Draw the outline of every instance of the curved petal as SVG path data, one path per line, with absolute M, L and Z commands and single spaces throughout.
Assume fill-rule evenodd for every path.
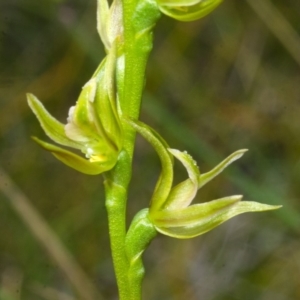
M 69 109 L 68 122 L 64 127 L 66 136 L 71 139 L 84 145 L 91 141 L 95 141 L 101 139 L 97 133 L 93 113 L 91 109 L 91 102 L 93 102 L 95 97 L 97 87 L 97 83 L 95 78 L 93 78 L 84 85 L 76 103 L 76 104 Z
M 183 152 L 176 149 L 170 149 L 169 147 L 168 151 L 174 156 L 183 164 L 186 169 L 188 173 L 189 177 L 193 183 L 197 184 L 198 182 L 198 177 L 200 176 L 200 172 L 196 162 L 191 155 L 190 155 L 185 151 L 183 151 Z
M 91 110 L 91 105 L 95 100 L 97 90 L 99 83 L 104 76 L 107 58 L 104 58 L 99 65 L 93 75 L 91 79 L 83 86 L 80 94 L 76 102 L 76 105 L 72 107 L 69 112 L 68 123 L 74 123 L 74 125 L 78 127 L 89 135 L 96 135 L 96 127 L 93 113 Z
M 45 142 L 35 137 L 32 137 L 33 140 L 46 150 L 50 151 L 56 158 L 68 166 L 82 173 L 90 175 L 97 175 L 106 171 L 112 168 L 117 160 L 113 163 L 105 161 L 102 163 L 96 162 L 92 162 L 77 155 L 69 151 L 51 144 Z
M 28 103 L 31 109 L 36 116 L 39 121 L 41 126 L 49 138 L 61 145 L 68 146 L 77 149 L 82 149 L 82 144 L 78 142 L 74 141 L 70 139 L 66 136 L 64 128 L 64 124 L 61 123 L 51 116 L 40 101 L 32 94 L 27 94 Z
M 163 13 L 171 17 L 180 21 L 193 21 L 204 17 L 213 11 L 222 1 L 223 0 L 209 0 L 205 1 L 202 1 L 197 4 L 190 6 L 177 6 L 179 7 L 172 6 L 162 5 L 159 7 L 162 13 Z
M 172 189 L 164 207 L 164 209 L 169 210 L 177 209 L 187 207 L 192 201 L 196 195 L 198 188 L 198 180 L 200 173 L 197 165 L 193 158 L 187 153 L 174 149 L 168 149 L 168 151 L 176 157 L 183 164 L 187 171 L 189 176 L 188 180 L 184 181 L 173 188 Z
M 91 105 L 93 107 L 95 123 L 100 135 L 107 140 L 107 142 L 119 150 L 121 149 L 122 145 L 122 130 L 117 109 L 116 99 L 115 94 L 115 77 L 117 53 L 116 43 L 114 43 L 111 48 L 107 57 L 102 74 L 97 75 L 97 88 L 94 101 Z
M 206 207 L 206 212 L 203 208 L 203 204 L 191 206 L 179 212 L 174 212 L 173 220 L 169 219 L 168 224 L 173 226 L 156 226 L 156 229 L 163 234 L 182 239 L 191 238 L 205 233 L 237 215 L 248 212 L 258 212 L 278 209 L 282 206 L 276 206 L 247 201 L 239 201 L 238 196 L 233 196 L 237 199 L 231 197 L 215 200 L 213 204 L 214 208 L 210 207 Z M 212 203 L 210 202 L 206 204 Z
M 167 144 L 158 133 L 145 124 L 138 121 L 134 121 L 130 119 L 124 118 L 124 120 L 130 125 L 148 141 L 153 147 L 156 151 L 160 159 L 162 166 L 162 171 L 158 181 L 155 188 L 151 201 L 150 212 L 159 210 L 164 204 L 170 192 L 172 186 L 173 180 L 173 160 L 172 155 L 168 152 L 167 148 Z
M 186 207 L 191 203 L 195 196 L 197 192 L 197 185 L 194 184 L 191 180 L 192 179 L 188 179 L 178 184 L 172 188 L 168 197 L 163 207 L 164 210 L 175 210 Z
M 244 153 L 248 151 L 247 149 L 242 149 L 233 153 L 224 160 L 214 168 L 210 171 L 206 173 L 200 175 L 200 176 L 198 179 L 198 189 L 199 189 L 219 174 L 229 165 L 233 162 L 242 157 Z

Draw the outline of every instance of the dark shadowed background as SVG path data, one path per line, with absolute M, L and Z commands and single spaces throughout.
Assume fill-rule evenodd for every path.
M 144 255 L 147 272 L 144 284 L 144 300 L 300 300 L 300 39 L 300 2 L 293 0 L 226 0 L 214 13 L 202 20 L 185 24 L 163 16 L 155 30 L 154 49 L 149 60 L 141 119 L 159 131 L 172 147 L 188 151 L 198 162 L 201 171 L 207 171 L 235 150 L 247 148 L 251 151 L 199 192 L 196 201 L 206 201 L 233 194 L 243 194 L 245 199 L 272 204 L 283 204 L 283 208 L 274 212 L 241 215 L 203 236 L 190 240 L 177 240 L 159 235 Z M 110 253 L 102 178 L 83 175 L 66 167 L 31 141 L 30 135 L 46 138 L 36 119 L 27 106 L 25 92 L 34 93 L 59 120 L 65 122 L 69 107 L 74 104 L 82 86 L 86 83 L 104 56 L 103 47 L 95 28 L 96 0 L 0 0 L 0 262 L 0 300 L 71 300 L 118 299 Z M 147 206 L 161 167 L 156 152 L 138 136 L 128 210 L 129 221 L 138 210 Z M 176 168 L 176 181 L 186 178 L 185 170 L 178 164 Z

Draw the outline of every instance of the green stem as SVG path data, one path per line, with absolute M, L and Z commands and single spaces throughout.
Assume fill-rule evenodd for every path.
M 145 79 L 145 70 L 149 54 L 152 49 L 152 30 L 160 16 L 160 12 L 157 5 L 156 1 L 152 0 L 142 0 L 138 1 L 134 0 L 123 0 L 124 34 L 125 67 L 124 99 L 121 99 L 121 104 L 123 112 L 126 116 L 134 119 L 138 119 L 140 108 L 141 100 Z M 130 131 L 135 132 L 131 128 Z
M 124 115 L 132 119 L 138 120 L 144 82 L 145 69 L 149 54 L 152 48 L 152 29 L 160 15 L 156 2 L 152 0 L 123 0 L 123 7 L 124 33 L 124 44 L 125 66 L 124 82 L 122 85 L 122 90 L 120 102 L 122 111 Z M 132 268 L 130 270 L 130 263 L 125 250 L 126 226 L 126 208 L 128 188 L 131 177 L 132 161 L 136 133 L 134 129 L 123 121 L 124 139 L 124 145 L 115 168 L 107 174 L 105 183 L 106 197 L 106 205 L 108 214 L 112 256 L 120 295 L 120 300 L 140 300 L 140 293 L 133 293 L 129 283 L 132 280 L 137 282 L 141 286 L 142 277 L 136 281 L 135 276 L 140 277 Z
M 126 234 L 125 230 L 125 222 L 124 218 L 125 212 L 125 206 L 122 204 L 126 202 L 126 191 L 121 187 L 117 187 L 111 182 L 107 181 L 105 182 L 106 188 L 106 206 L 108 214 L 109 226 L 109 232 L 113 259 L 120 299 L 128 299 L 127 295 L 129 294 L 127 289 L 128 285 L 126 274 L 128 269 L 128 265 L 127 258 L 123 250 L 124 244 L 124 239 Z
M 120 298 L 120 300 L 125 300 L 130 299 L 130 295 L 128 287 L 128 277 L 127 277 L 129 266 L 129 262 L 125 250 L 126 226 L 126 208 L 128 187 L 131 177 L 131 165 L 132 159 L 124 149 L 120 154 L 118 161 L 114 169 L 106 175 L 105 185 L 106 199 L 106 207 L 108 215 L 109 229 L 109 234 L 110 238 L 112 255 Z

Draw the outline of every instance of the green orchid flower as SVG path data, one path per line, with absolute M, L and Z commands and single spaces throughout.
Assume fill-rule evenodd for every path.
M 214 10 L 223 0 L 157 0 L 161 12 L 175 19 L 182 21 L 193 21 L 202 18 Z
M 45 142 L 35 137 L 33 139 L 41 146 L 52 153 L 58 159 L 70 167 L 88 175 L 95 175 L 112 169 L 116 163 L 119 153 L 122 148 L 122 129 L 120 123 L 116 95 L 114 88 L 115 67 L 116 57 L 116 47 L 113 47 L 106 58 L 102 62 L 92 77 L 83 88 L 77 101 L 76 105 L 70 108 L 67 123 L 64 125 L 50 115 L 41 102 L 32 94 L 27 94 L 28 104 L 39 121 L 43 129 L 50 139 L 61 145 L 73 148 L 79 150 L 84 153 L 86 158 L 80 156 L 63 148 Z
M 140 122 L 135 122 L 131 120 L 126 121 L 151 144 L 159 155 L 162 165 L 162 171 L 151 200 L 148 217 L 155 227 L 157 231 L 166 235 L 182 239 L 191 238 L 205 233 L 235 216 L 247 212 L 257 212 L 277 209 L 281 207 L 249 201 L 241 201 L 243 196 L 237 195 L 222 198 L 207 202 L 191 205 L 199 189 L 223 171 L 229 165 L 241 157 L 248 150 L 244 149 L 236 151 L 224 160 L 208 173 L 201 174 L 196 163 L 188 153 L 174 149 L 170 149 L 166 143 L 159 135 L 146 125 Z M 187 170 L 188 175 L 188 179 L 174 186 L 173 185 L 173 157 L 179 160 Z

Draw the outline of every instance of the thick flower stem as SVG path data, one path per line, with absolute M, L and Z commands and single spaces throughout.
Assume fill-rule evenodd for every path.
M 126 224 L 126 212 L 127 192 L 128 186 L 131 176 L 131 159 L 125 150 L 120 153 L 118 163 L 113 170 L 106 175 L 105 181 L 106 205 L 108 215 L 110 240 L 113 260 L 119 292 L 120 300 L 130 300 L 130 294 L 128 288 L 128 281 L 127 276 L 129 265 L 125 250 Z
M 145 71 L 148 57 L 152 49 L 152 30 L 160 16 L 160 12 L 157 5 L 156 1 L 152 0 L 123 0 L 123 7 L 124 31 L 125 72 L 124 77 L 124 96 L 121 100 L 121 105 L 124 115 L 133 119 L 138 119 L 140 111 L 141 98 L 145 80 Z M 128 142 L 130 143 L 134 140 L 135 132 L 132 128 L 128 127 L 128 131 L 131 132 Z
M 109 232 L 113 259 L 115 271 L 119 293 L 120 300 L 126 300 L 131 299 L 127 296 L 129 295 L 127 278 L 127 274 L 129 265 L 126 255 L 124 251 L 124 244 L 126 232 L 125 222 L 126 198 L 126 190 L 122 187 L 115 184 L 109 180 L 105 180 L 106 200 L 106 207 L 108 215 L 109 227 Z
M 126 208 L 128 188 L 131 177 L 132 161 L 135 139 L 135 130 L 125 122 L 123 123 L 124 137 L 124 148 L 114 169 L 109 173 L 105 182 L 106 192 L 106 204 L 109 222 L 109 231 L 111 243 L 111 248 L 114 266 L 119 292 L 120 300 L 139 300 L 142 298 L 134 296 L 129 288 L 129 262 L 125 250 L 126 224 Z M 137 81 L 133 78 L 142 77 L 143 79 L 147 59 L 145 56 L 139 56 L 139 59 L 135 59 L 132 65 L 127 62 L 126 66 L 130 70 L 129 75 L 125 81 L 124 99 L 133 99 L 134 105 L 128 101 L 121 101 L 122 108 L 124 115 L 129 116 L 134 119 L 138 118 L 143 86 L 143 80 Z M 129 94 L 129 86 L 136 91 Z
M 152 30 L 160 14 L 156 2 L 152 0 L 145 0 L 141 1 L 133 0 L 123 0 L 123 7 L 124 37 L 124 53 L 125 59 L 124 82 L 120 83 L 123 86 L 117 86 L 117 90 L 122 88 L 122 92 L 118 93 L 122 112 L 124 116 L 137 120 L 139 116 L 142 93 L 144 85 L 145 69 L 149 54 L 152 48 Z M 123 122 L 123 129 L 124 139 L 123 150 L 114 169 L 107 174 L 105 183 L 106 191 L 106 204 L 109 222 L 109 231 L 111 242 L 111 247 L 114 266 L 121 300 L 140 300 L 140 292 L 136 293 L 130 289 L 130 281 L 137 281 L 141 285 L 142 278 L 140 274 L 133 272 L 135 268 L 130 268 L 130 263 L 125 250 L 126 226 L 126 206 L 128 190 L 128 186 L 131 178 L 132 162 L 136 132 L 128 123 Z

